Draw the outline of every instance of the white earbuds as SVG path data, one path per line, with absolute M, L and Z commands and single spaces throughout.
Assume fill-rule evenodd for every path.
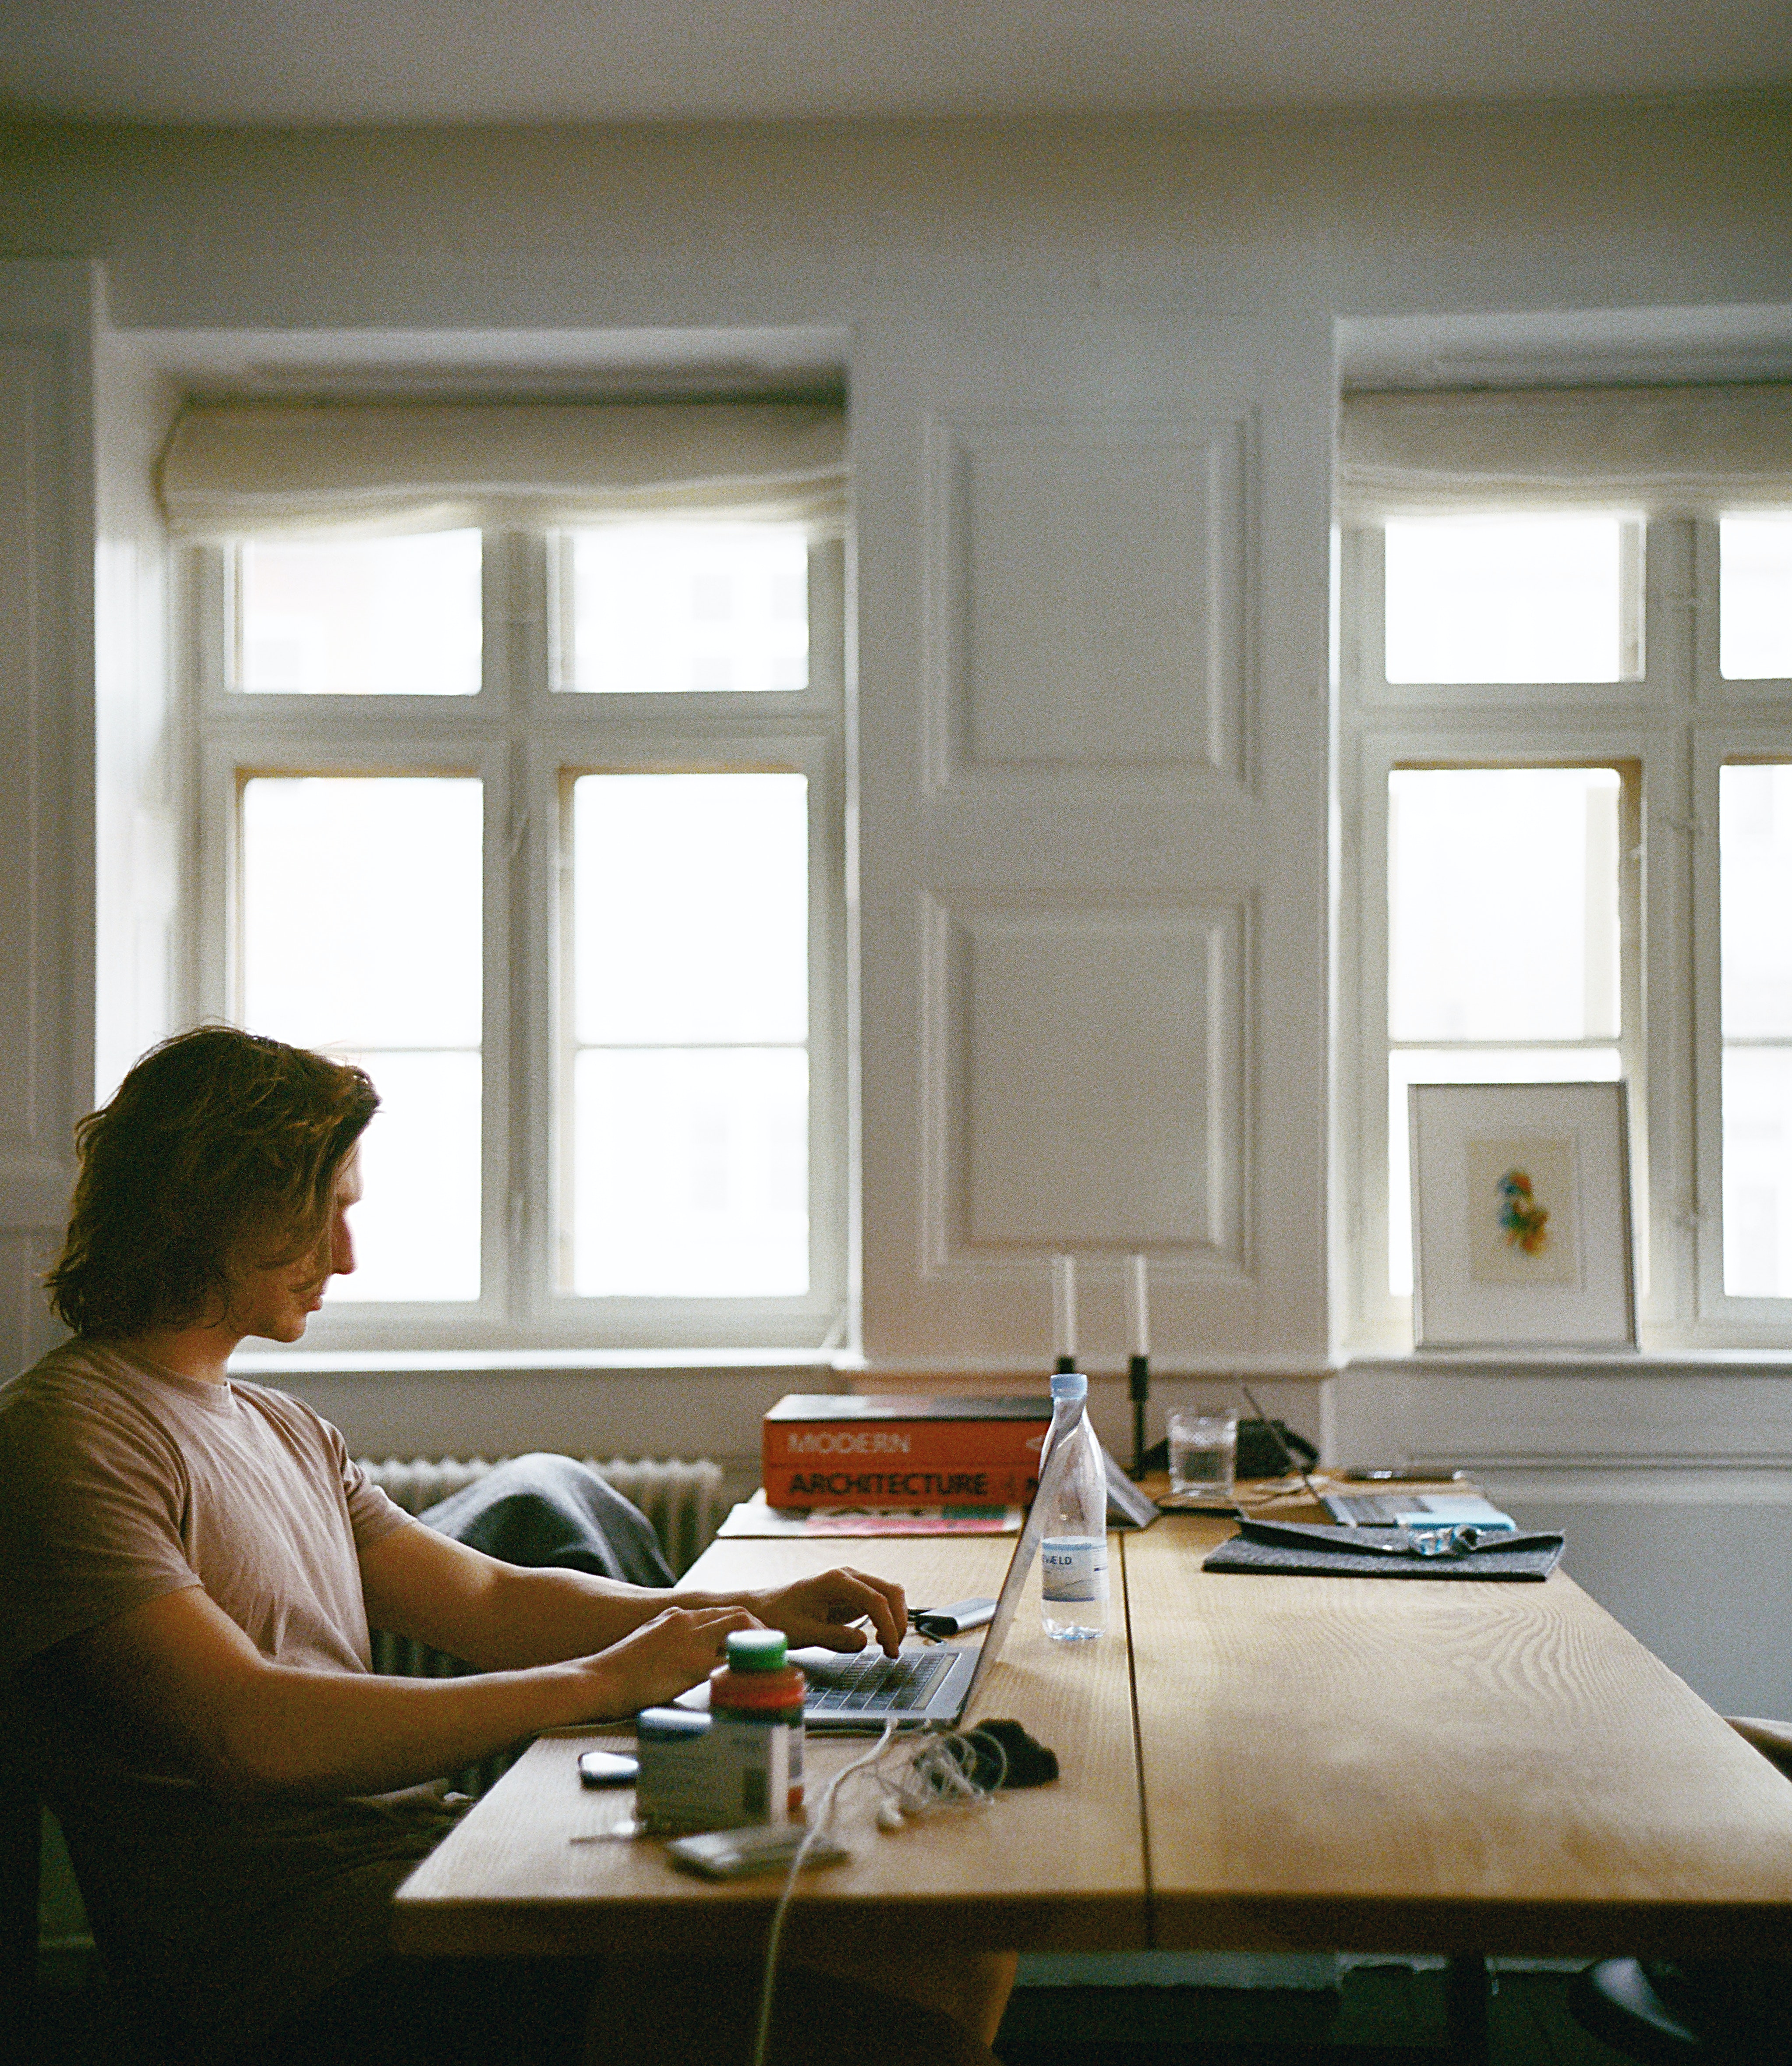
M 876 1818 L 878 1826 L 884 1831 L 892 1833 L 900 1831 L 904 1826 L 904 1818 L 902 1808 L 894 1798 L 886 1798 L 879 1805 Z

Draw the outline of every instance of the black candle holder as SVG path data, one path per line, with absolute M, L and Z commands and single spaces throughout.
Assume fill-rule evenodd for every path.
M 1143 1474 L 1147 1448 L 1146 1436 L 1146 1409 L 1149 1397 L 1149 1358 L 1144 1354 L 1135 1354 L 1128 1359 L 1129 1396 L 1132 1404 L 1133 1434 L 1132 1476 L 1136 1479 Z

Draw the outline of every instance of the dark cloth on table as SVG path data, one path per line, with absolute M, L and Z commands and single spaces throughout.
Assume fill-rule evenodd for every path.
M 591 1468 L 565 1455 L 536 1452 L 500 1463 L 471 1484 L 427 1510 L 419 1517 L 431 1528 L 506 1562 L 522 1566 L 568 1568 L 648 1587 L 669 1587 L 675 1582 L 653 1529 L 638 1509 Z

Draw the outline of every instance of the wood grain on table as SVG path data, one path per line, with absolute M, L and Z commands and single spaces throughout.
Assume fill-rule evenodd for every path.
M 1540 1955 L 1700 1951 L 1733 1957 L 1792 1958 L 1792 1785 L 1561 1571 L 1542 1585 L 1203 1574 L 1199 1558 L 1232 1531 L 1224 1521 L 1184 1515 L 1123 1539 L 1145 1797 L 1155 1940 L 1160 1946 L 1472 1951 Z

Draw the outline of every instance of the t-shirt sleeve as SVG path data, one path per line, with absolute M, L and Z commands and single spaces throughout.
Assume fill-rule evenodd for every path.
M 357 1553 L 361 1554 L 398 1528 L 411 1523 L 413 1518 L 380 1488 L 372 1484 L 362 1464 L 348 1455 L 345 1440 L 334 1426 L 324 1422 L 340 1476 Z
M 10 1402 L 0 1416 L 0 1672 L 9 1671 L 56 1644 L 168 1593 L 200 1584 L 184 1552 L 179 1525 L 184 1486 L 173 1448 L 145 1424 L 37 1398 Z

